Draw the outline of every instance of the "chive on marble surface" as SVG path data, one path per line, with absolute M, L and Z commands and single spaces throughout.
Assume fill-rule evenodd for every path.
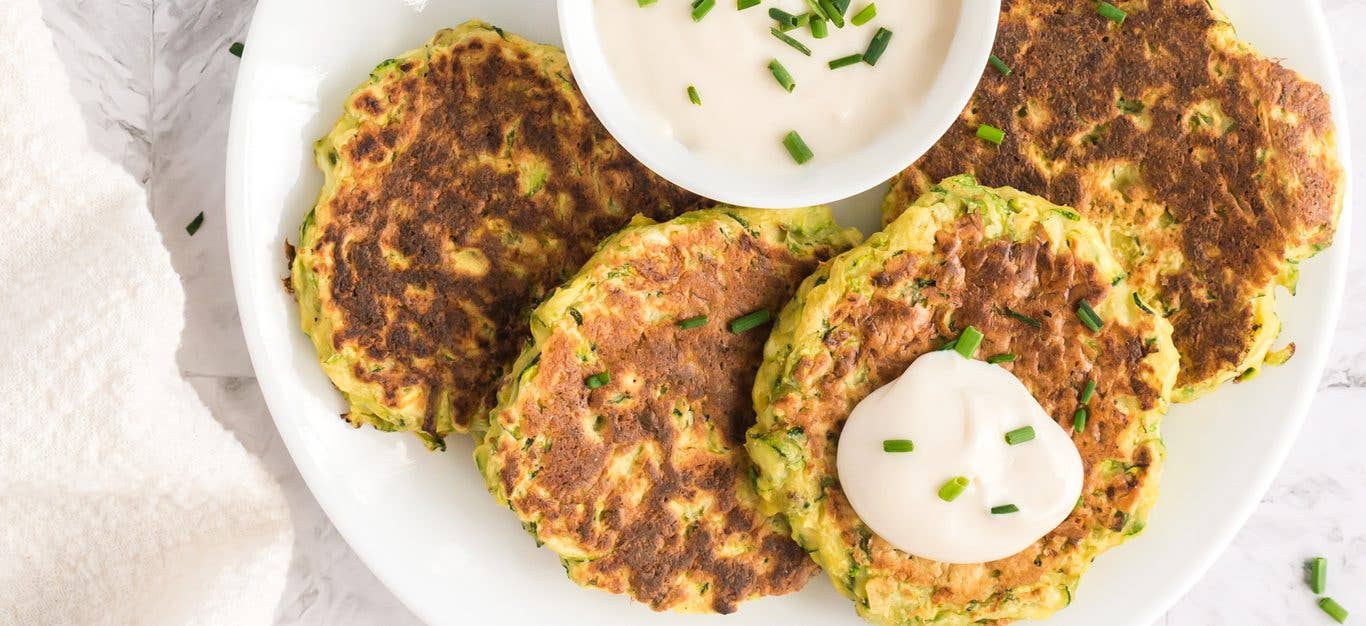
M 186 288 L 186 328 L 179 357 L 180 368 L 215 414 L 280 480 L 292 507 L 297 539 L 289 582 L 276 614 L 278 624 L 414 624 L 419 623 L 361 563 L 319 509 L 281 443 L 257 387 L 242 338 L 231 287 L 223 225 L 223 173 L 228 114 L 238 60 L 227 48 L 244 37 L 255 0 L 41 0 L 95 146 L 147 185 L 152 212 Z M 1366 612 L 1366 456 L 1360 453 L 1366 406 L 1366 218 L 1357 215 L 1348 289 L 1331 357 L 1305 427 L 1286 465 L 1250 520 L 1213 568 L 1158 624 L 1163 625 L 1329 623 L 1304 581 L 1304 561 L 1320 554 L 1329 560 L 1328 592 L 1349 610 Z M 1366 22 L 1366 4 L 1358 0 L 1322 0 L 1342 67 L 1355 141 L 1357 181 L 1366 180 L 1366 76 L 1357 67 L 1366 53 L 1366 40 L 1355 34 L 1355 25 Z M 184 229 L 202 210 L 205 222 L 193 237 Z

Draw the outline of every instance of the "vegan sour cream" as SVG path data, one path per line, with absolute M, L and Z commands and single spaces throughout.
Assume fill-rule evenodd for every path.
M 980 563 L 1008 557 L 1022 551 L 1062 523 L 1076 505 L 1083 483 L 1083 465 L 1069 434 L 1046 413 L 1018 378 L 1002 367 L 963 357 L 951 349 L 921 355 L 899 378 L 871 393 L 852 410 L 838 442 L 837 467 L 841 486 L 859 517 L 876 533 L 897 548 L 912 555 L 948 563 Z
M 805 0 L 767 0 L 740 10 L 749 1 L 717 0 L 698 9 L 691 0 L 657 0 L 643 4 L 638 0 L 592 0 L 600 42 L 618 83 L 650 125 L 700 156 L 754 171 L 793 167 L 808 160 L 835 157 L 856 151 L 917 110 L 946 59 L 960 9 L 959 0 L 841 0 L 833 5 L 845 7 L 842 29 L 830 20 L 812 30 L 813 11 Z M 804 18 L 777 36 L 772 30 L 785 28 L 769 10 Z M 799 136 L 806 153 L 795 151 L 789 136 Z M 858 57 L 875 48 L 872 64 Z

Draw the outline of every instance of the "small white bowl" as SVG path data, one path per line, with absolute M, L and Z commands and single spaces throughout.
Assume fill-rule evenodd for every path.
M 642 163 L 666 179 L 697 194 L 724 203 L 747 207 L 788 208 L 825 204 L 868 190 L 894 176 L 924 154 L 951 126 L 970 99 L 988 62 L 996 32 L 1001 0 L 961 0 L 962 7 L 946 59 L 918 111 L 862 149 L 838 158 L 814 161 L 789 170 L 752 172 L 701 157 L 671 138 L 659 134 L 619 85 L 600 43 L 593 0 L 558 0 L 558 15 L 563 43 L 577 82 L 592 110 L 618 142 Z

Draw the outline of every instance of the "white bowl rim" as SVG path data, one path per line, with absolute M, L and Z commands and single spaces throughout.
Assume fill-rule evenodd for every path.
M 961 9 L 945 62 L 925 98 L 920 111 L 884 133 L 881 138 L 858 151 L 825 161 L 818 158 L 802 166 L 770 172 L 744 171 L 725 163 L 707 160 L 653 130 L 620 87 L 598 42 L 592 3 L 581 0 L 558 0 L 558 15 L 563 46 L 580 89 L 592 110 L 611 134 L 637 160 L 672 183 L 707 198 L 732 205 L 771 208 L 790 208 L 825 204 L 852 196 L 885 182 L 917 160 L 951 127 L 971 98 L 987 65 L 997 31 L 1001 0 L 961 0 Z

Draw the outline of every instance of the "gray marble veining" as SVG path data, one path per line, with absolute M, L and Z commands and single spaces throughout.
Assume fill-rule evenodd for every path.
M 232 295 L 223 225 L 223 160 L 236 59 L 225 50 L 244 35 L 255 0 L 41 0 L 95 146 L 148 185 L 151 209 L 187 290 L 187 324 L 180 356 L 181 367 L 217 417 L 279 478 L 291 503 L 298 540 L 289 582 L 276 616 L 279 624 L 414 624 L 418 622 L 371 574 L 340 537 L 303 484 L 271 422 L 245 352 Z M 1329 364 L 1305 429 L 1278 480 L 1232 546 L 1190 593 L 1159 622 L 1167 626 L 1215 624 L 1327 624 L 1302 584 L 1301 560 L 1318 553 L 1330 557 L 1333 593 L 1350 609 L 1366 610 L 1366 456 L 1359 454 L 1366 396 L 1366 220 L 1358 202 L 1350 283 Z M 1366 57 L 1366 40 L 1355 31 L 1366 19 L 1366 1 L 1323 0 L 1343 67 L 1349 102 L 1366 104 L 1366 80 L 1358 60 Z M 1359 107 L 1348 112 L 1355 130 L 1356 180 L 1366 180 L 1366 113 Z M 206 224 L 193 239 L 183 229 L 201 210 Z

